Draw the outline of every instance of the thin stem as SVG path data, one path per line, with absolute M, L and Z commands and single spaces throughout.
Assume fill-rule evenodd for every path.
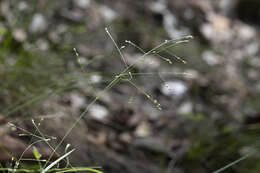
M 69 129 L 65 134 L 61 140 L 57 145 L 54 150 L 55 151 L 59 148 L 65 139 L 71 132 L 80 121 L 83 117 L 89 110 L 90 107 L 106 92 L 119 82 L 120 78 L 115 77 L 114 80 L 112 80 L 108 86 L 96 97 L 95 98 L 86 108 L 80 115 Z M 46 167 L 48 163 L 52 158 L 54 154 L 54 152 L 52 152 L 50 156 L 46 162 L 47 163 L 43 166 Z
M 126 67 L 128 67 L 127 63 L 123 54 L 117 44 L 108 30 L 108 28 L 105 28 L 106 33 L 108 34 L 113 43 L 117 49 Z

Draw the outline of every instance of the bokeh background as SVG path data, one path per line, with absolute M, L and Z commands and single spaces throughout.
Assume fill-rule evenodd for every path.
M 77 150 L 69 157 L 73 166 L 102 166 L 104 172 L 145 173 L 161 172 L 170 173 L 202 173 L 213 172 L 250 153 L 251 156 L 224 171 L 232 173 L 260 173 L 260 165 L 259 145 L 260 139 L 260 60 L 259 54 L 260 0 L 62 0 L 0 0 L 0 110 L 1 114 L 0 139 L 0 161 L 4 167 L 11 167 L 11 157 L 18 158 L 28 145 L 37 140 L 31 135 L 21 135 L 29 132 L 40 135 L 36 129 L 36 125 L 44 135 L 52 136 L 51 145 L 55 147 L 69 128 L 92 101 L 126 66 L 109 35 L 110 33 L 124 55 L 126 62 L 130 65 L 146 52 L 167 40 L 183 38 L 191 34 L 194 38 L 188 43 L 178 44 L 157 55 L 149 55 L 145 61 L 139 62 L 130 70 L 133 75 L 128 75 L 106 92 L 89 109 L 58 150 L 62 154 L 67 143 Z M 50 156 L 51 149 L 44 143 L 34 144 L 45 158 Z M 23 158 L 33 157 L 32 150 L 28 150 Z M 154 99 L 158 101 L 162 110 L 158 109 Z M 132 41 L 138 48 L 124 41 Z M 24 162 L 24 166 L 35 164 Z M 152 98 L 153 102 L 147 98 L 147 94 Z M 8 121 L 15 125 L 11 127 Z

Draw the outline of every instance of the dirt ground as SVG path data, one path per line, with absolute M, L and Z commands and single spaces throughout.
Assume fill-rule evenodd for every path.
M 73 166 L 101 166 L 105 173 L 116 172 L 135 173 L 139 172 L 194 173 L 212 172 L 249 153 L 254 153 L 251 157 L 231 168 L 227 172 L 237 173 L 248 172 L 260 172 L 259 161 L 260 83 L 259 35 L 260 3 L 256 0 L 245 1 L 241 0 L 228 1 L 192 0 L 145 0 L 141 1 L 125 0 L 96 1 L 84 0 L 50 1 L 16 0 L 0 0 L 0 41 L 1 47 L 0 92 L 1 113 L 0 126 L 1 142 L 0 161 L 7 163 L 10 158 L 6 151 L 18 158 L 29 143 L 36 141 L 36 137 L 20 135 L 28 132 L 35 134 L 55 137 L 50 142 L 54 148 L 59 144 L 66 132 L 77 123 L 58 149 L 58 153 L 64 153 L 67 143 L 77 150 L 69 157 Z M 43 143 L 35 144 L 47 159 L 51 154 L 51 148 Z M 32 150 L 29 150 L 24 157 L 33 157 Z

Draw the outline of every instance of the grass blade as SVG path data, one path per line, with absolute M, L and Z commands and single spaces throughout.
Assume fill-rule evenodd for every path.
M 213 172 L 214 173 L 219 173 L 232 166 L 238 163 L 243 160 L 244 160 L 252 155 L 252 153 L 250 153 L 238 159 L 223 167 Z
M 66 157 L 72 153 L 75 149 L 74 149 L 70 151 L 59 158 L 48 166 L 43 170 L 42 169 L 41 173 L 45 173 L 50 169 L 56 164 Z

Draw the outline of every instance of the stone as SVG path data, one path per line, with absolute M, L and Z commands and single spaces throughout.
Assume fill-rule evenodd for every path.
M 39 39 L 36 41 L 36 45 L 39 50 L 44 51 L 45 51 L 49 49 L 49 42 L 47 40 L 43 39 Z
M 202 53 L 202 58 L 208 65 L 213 66 L 219 64 L 219 61 L 217 55 L 212 51 L 207 50 Z
M 171 96 L 175 98 L 179 98 L 183 96 L 188 89 L 188 88 L 185 83 L 179 80 L 174 80 L 176 81 L 168 81 L 166 82 L 161 86 L 161 90 L 163 94 L 167 96 Z
M 97 74 L 92 74 L 94 75 L 91 75 L 90 79 L 91 83 L 95 83 L 93 84 L 101 82 L 102 78 L 103 77 Z
M 105 107 L 101 105 L 96 104 L 92 105 L 89 109 L 89 115 L 93 118 L 97 120 L 103 120 L 108 116 L 109 112 L 106 107 Z
M 184 103 L 179 107 L 178 112 L 180 114 L 187 114 L 191 113 L 193 108 L 193 104 L 190 102 L 186 102 Z
M 70 94 L 72 95 L 70 96 L 72 109 L 75 111 L 77 111 L 81 108 L 86 106 L 86 101 L 84 97 L 76 93 L 72 93 L 74 94 Z
M 87 9 L 88 8 L 90 4 L 90 0 L 74 0 L 73 3 L 78 7 L 83 9 Z
M 24 11 L 28 9 L 29 7 L 30 6 L 26 3 L 28 2 L 22 1 L 18 3 L 18 8 L 20 11 Z
M 151 128 L 150 126 L 147 122 L 143 121 L 145 122 L 141 122 L 136 129 L 135 134 L 137 137 L 147 137 L 151 135 Z
M 117 15 L 117 13 L 113 10 L 105 6 L 101 7 L 100 10 L 101 14 L 104 19 L 106 23 L 110 23 L 111 22 L 115 19 L 116 19 Z
M 14 39 L 19 42 L 24 42 L 27 38 L 27 34 L 23 29 L 17 28 L 18 29 L 14 29 L 13 34 Z
M 32 21 L 30 27 L 30 31 L 33 33 L 42 33 L 46 31 L 48 27 L 48 24 L 46 18 L 41 14 L 40 13 L 37 13 L 33 16 Z

